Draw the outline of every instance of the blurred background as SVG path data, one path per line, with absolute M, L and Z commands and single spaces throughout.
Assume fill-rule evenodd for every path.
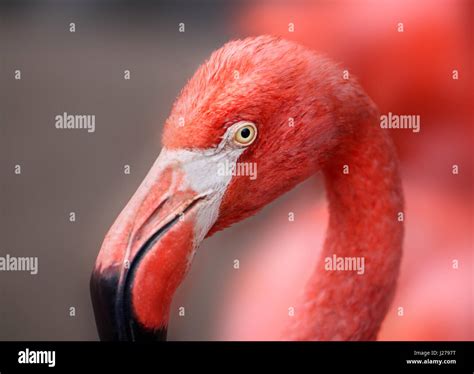
M 97 336 L 89 294 L 89 276 L 104 236 L 159 154 L 161 129 L 180 90 L 208 55 L 228 40 L 252 35 L 271 34 L 294 40 L 324 53 L 343 64 L 355 76 L 384 113 L 421 115 L 421 131 L 391 130 L 401 158 L 406 204 L 406 234 L 402 266 L 396 298 L 379 333 L 380 340 L 473 340 L 473 320 L 473 96 L 472 64 L 473 50 L 473 1 L 276 1 L 22 1 L 0 2 L 0 147 L 1 163 L 0 256 L 39 256 L 39 274 L 34 276 L 21 272 L 0 272 L 0 340 L 97 340 Z M 170 340 L 248 339 L 277 339 L 288 317 L 288 307 L 294 304 L 318 256 L 323 241 L 327 217 L 322 181 L 315 176 L 264 209 L 261 213 L 203 241 L 190 272 L 177 294 L 172 307 L 169 335 Z M 96 115 L 96 132 L 55 130 L 55 116 L 64 112 Z M 288 212 L 295 212 L 296 222 L 288 222 Z M 178 316 L 178 307 L 185 306 L 185 317 Z M 69 222 L 70 211 L 76 214 L 76 222 Z M 14 174 L 15 165 L 21 165 L 21 175 Z M 459 165 L 459 175 L 452 174 L 453 165 Z M 15 80 L 15 70 L 21 70 L 21 80 Z M 130 70 L 130 80 L 124 80 L 124 70 Z M 124 174 L 124 165 L 131 166 L 131 174 Z M 179 32 L 179 23 L 184 23 L 186 32 Z M 240 269 L 234 269 L 234 260 L 239 259 Z M 76 316 L 70 316 L 70 307 L 75 307 Z M 75 23 L 75 32 L 70 32 L 70 22 Z M 458 260 L 459 268 L 453 268 L 453 260 Z

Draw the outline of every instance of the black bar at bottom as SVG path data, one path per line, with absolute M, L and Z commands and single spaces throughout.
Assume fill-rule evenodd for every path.
M 248 342 L 174 342 L 142 343 L 57 342 L 0 342 L 0 374 L 6 374 L 20 372 L 61 372 L 82 371 L 86 373 L 101 370 L 108 373 L 114 370 L 134 372 L 159 372 L 182 369 L 186 365 L 194 370 L 214 367 L 223 372 L 242 370 L 246 372 L 259 366 L 264 368 L 266 373 L 271 368 L 293 372 L 307 371 L 327 373 L 344 371 L 351 372 L 374 368 L 383 373 L 389 372 L 454 373 L 474 373 L 474 342 Z

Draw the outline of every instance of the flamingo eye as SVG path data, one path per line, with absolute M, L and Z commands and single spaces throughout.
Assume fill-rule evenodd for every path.
M 243 146 L 247 146 L 251 144 L 255 139 L 257 135 L 257 130 L 256 125 L 250 122 L 243 122 L 237 129 L 234 134 L 234 142 L 239 145 Z

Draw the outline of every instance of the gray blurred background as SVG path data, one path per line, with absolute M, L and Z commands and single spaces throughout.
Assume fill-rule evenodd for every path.
M 0 256 L 39 256 L 39 274 L 34 276 L 24 272 L 0 272 L 0 340 L 96 340 L 97 336 L 89 294 L 89 277 L 104 235 L 144 177 L 159 153 L 162 126 L 178 93 L 199 65 L 212 51 L 237 34 L 232 32 L 232 13 L 236 2 L 215 1 L 202 2 L 80 1 L 0 2 L 1 80 L 0 84 L 1 126 L 1 233 Z M 257 217 L 243 222 L 205 241 L 199 251 L 189 275 L 177 294 L 172 310 L 169 339 L 209 339 L 220 293 L 225 292 L 225 280 L 232 275 L 233 260 L 245 253 L 248 229 L 257 230 L 271 211 L 272 206 Z M 83 130 L 56 130 L 54 117 L 64 112 L 96 115 L 96 130 L 93 134 Z M 174 312 L 180 304 L 186 307 L 186 318 L 177 318 Z M 296 197 L 304 185 L 278 202 Z M 186 33 L 178 33 L 179 22 L 185 22 Z M 123 80 L 125 69 L 131 70 L 131 80 Z M 69 212 L 76 212 L 76 223 L 69 222 Z M 76 33 L 69 32 L 70 21 L 76 23 Z M 15 175 L 14 166 L 21 165 L 22 175 Z M 14 72 L 21 69 L 21 80 L 14 80 Z M 69 316 L 69 307 L 76 307 L 76 317 Z M 125 164 L 131 165 L 131 175 L 124 174 Z

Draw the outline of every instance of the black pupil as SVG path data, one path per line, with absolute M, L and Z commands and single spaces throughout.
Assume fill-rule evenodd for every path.
M 249 137 L 251 133 L 249 129 L 247 128 L 245 128 L 241 130 L 241 134 L 242 138 L 243 138 L 245 139 Z

